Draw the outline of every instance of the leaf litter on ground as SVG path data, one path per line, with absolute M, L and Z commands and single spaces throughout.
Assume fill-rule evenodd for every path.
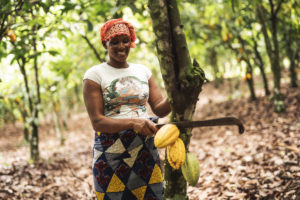
M 226 82 L 217 89 L 212 83 L 205 84 L 199 98 L 194 118 L 200 120 L 228 116 L 234 116 L 242 120 L 246 130 L 243 135 L 239 135 L 237 127 L 229 127 L 225 126 L 219 127 L 194 128 L 189 150 L 198 156 L 200 167 L 200 177 L 196 187 L 188 186 L 188 195 L 190 200 L 257 199 L 300 199 L 300 107 L 300 88 L 291 89 L 286 84 L 282 92 L 286 95 L 285 99 L 286 111 L 280 114 L 273 112 L 273 105 L 267 96 L 259 95 L 257 101 L 249 101 L 249 98 L 241 93 L 234 98 L 228 99 L 229 91 L 223 88 L 229 86 Z M 84 112 L 72 115 L 68 123 L 68 130 L 63 132 L 66 139 L 65 146 L 60 146 L 55 134 L 51 120 L 45 120 L 40 129 L 40 147 L 41 161 L 33 165 L 28 163 L 29 157 L 29 151 L 27 146 L 23 145 L 22 124 L 7 125 L 1 129 L 0 140 L 0 199 L 96 199 L 93 191 L 92 160 L 93 132 L 87 113 Z M 164 162 L 164 150 L 160 150 L 160 157 Z

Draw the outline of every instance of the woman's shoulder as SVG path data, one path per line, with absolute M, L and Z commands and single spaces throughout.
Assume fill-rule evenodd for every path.
M 103 67 L 104 63 L 100 63 L 102 64 L 95 65 L 91 67 L 86 71 L 84 75 L 83 80 L 88 79 L 92 80 L 100 84 L 102 79 L 101 73 L 102 75 Z
M 146 66 L 142 64 L 130 63 L 130 66 L 133 71 L 144 74 L 147 76 L 147 80 L 148 79 L 150 78 L 152 74 L 150 69 Z
M 150 70 L 148 67 L 142 64 L 136 63 L 130 63 L 130 65 L 133 69 L 138 70 L 146 70 L 146 71 Z
M 86 72 L 92 72 L 101 71 L 101 68 L 102 70 L 104 66 L 105 68 L 106 63 L 102 63 L 100 64 L 94 65 L 88 69 L 87 70 Z

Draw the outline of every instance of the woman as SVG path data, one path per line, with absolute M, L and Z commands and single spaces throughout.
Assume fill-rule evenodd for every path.
M 158 87 L 155 83 L 150 71 L 144 65 L 128 63 L 127 58 L 131 48 L 135 47 L 134 43 L 136 38 L 133 26 L 129 23 L 120 19 L 114 19 L 105 23 L 101 29 L 101 40 L 104 47 L 108 52 L 109 57 L 107 62 L 92 67 L 85 74 L 83 92 L 85 104 L 93 127 L 95 131 L 95 139 L 93 157 L 93 169 L 94 183 L 97 199 L 108 199 L 115 200 L 122 199 L 126 200 L 141 199 L 163 199 L 163 181 L 161 173 L 159 156 L 157 150 L 154 145 L 152 136 L 156 133 L 157 129 L 154 122 L 149 119 L 146 109 L 146 101 L 150 104 L 152 110 L 157 116 L 162 117 L 166 115 L 170 112 L 170 107 L 167 98 L 163 98 Z

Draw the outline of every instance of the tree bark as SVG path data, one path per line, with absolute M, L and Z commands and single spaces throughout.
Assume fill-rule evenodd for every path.
M 250 96 L 251 100 L 256 100 L 255 90 L 254 89 L 253 72 L 253 68 L 251 64 L 250 59 L 247 53 L 243 54 L 242 55 L 242 60 L 244 60 L 247 64 L 246 75 L 246 78 L 250 92 Z M 240 37 L 242 36 L 238 36 L 238 39 L 242 46 L 242 49 L 246 50 L 245 45 L 245 41 Z M 249 73 L 250 75 L 250 77 L 247 76 Z
M 217 61 L 218 57 L 217 51 L 216 51 L 214 47 L 209 50 L 209 64 L 212 66 L 214 74 L 214 80 L 215 78 L 214 83 L 215 87 L 218 88 L 219 84 L 221 84 L 223 82 L 222 77 L 219 77 L 219 70 Z
M 29 140 L 30 138 L 30 156 L 32 161 L 38 160 L 39 159 L 38 144 L 38 130 L 36 124 L 35 126 L 35 121 L 34 119 L 36 115 L 33 106 L 32 95 L 29 88 L 28 79 L 26 72 L 25 65 L 26 65 L 26 61 L 25 57 L 20 57 L 22 58 L 17 58 L 17 61 L 24 80 L 26 92 L 29 104 L 29 108 L 31 115 L 31 123 L 30 121 L 31 130 Z
M 270 39 L 268 35 L 266 21 L 264 17 L 265 8 L 261 5 L 257 5 L 257 14 L 259 19 L 262 26 L 262 30 L 264 37 L 266 48 L 269 58 L 270 61 L 273 74 L 274 90 L 273 88 L 274 98 L 274 106 L 275 112 L 280 112 L 284 111 L 284 104 L 280 90 L 280 86 L 281 70 L 279 60 L 279 51 L 277 33 L 277 22 L 278 24 L 277 14 L 281 5 L 282 1 L 278 4 L 278 7 L 274 11 L 274 6 L 272 0 L 269 0 L 271 9 L 271 14 L 270 12 L 271 20 L 271 24 L 272 42 L 272 46 Z
M 258 64 L 263 80 L 265 93 L 266 96 L 270 95 L 269 86 L 268 87 L 268 82 L 265 72 L 264 68 L 264 64 L 261 56 L 258 50 L 258 46 L 256 41 L 253 37 L 254 46 L 253 46 L 256 57 L 259 63 Z
M 249 59 L 243 58 L 243 60 L 247 63 L 246 77 L 246 78 L 250 92 L 250 96 L 251 100 L 256 100 L 256 97 L 254 88 L 253 73 L 252 66 Z M 250 75 L 250 77 L 247 76 L 249 73 Z
M 18 106 L 18 108 L 21 114 L 23 121 L 23 128 L 24 138 L 26 143 L 29 143 L 30 138 L 29 137 L 29 131 L 28 127 L 25 122 L 27 120 L 28 116 L 27 108 L 24 106 L 21 100 L 15 100 L 15 101 Z
M 33 52 L 35 56 L 34 57 L 34 68 L 35 76 L 36 88 L 37 100 L 34 111 L 33 115 L 33 119 L 31 123 L 32 130 L 32 134 L 30 140 L 30 154 L 31 160 L 35 162 L 39 160 L 39 148 L 38 150 L 39 145 L 38 130 L 39 111 L 41 104 L 40 89 L 38 71 L 38 58 L 37 49 L 36 38 L 33 38 Z M 36 32 L 36 26 L 33 27 L 33 32 Z
M 172 110 L 173 121 L 187 120 L 191 120 L 194 112 L 196 103 L 203 83 L 205 79 L 204 72 L 196 61 L 192 64 L 186 42 L 183 30 L 183 26 L 180 21 L 180 18 L 176 0 L 149 0 L 148 5 L 152 21 L 153 28 L 156 38 L 156 42 L 157 54 L 160 64 L 161 71 L 171 106 Z M 184 199 L 189 199 L 186 195 L 186 182 L 180 170 L 175 170 L 171 168 L 166 158 L 166 161 L 164 167 L 165 191 L 164 199 L 173 199 L 177 198 Z M 184 141 L 187 151 L 189 144 L 191 135 L 190 130 L 182 129 L 180 132 L 180 138 Z
M 296 65 L 295 61 L 297 49 L 294 51 L 293 52 L 292 46 L 291 33 L 289 32 L 286 39 L 287 44 L 286 45 L 287 56 L 289 57 L 290 63 L 289 69 L 290 73 L 290 86 L 294 88 L 298 87 L 297 80 Z

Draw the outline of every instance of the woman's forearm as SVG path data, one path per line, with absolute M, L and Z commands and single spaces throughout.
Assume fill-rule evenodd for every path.
M 120 131 L 131 129 L 135 131 L 135 132 L 146 136 L 150 136 L 156 133 L 157 129 L 156 125 L 151 120 L 147 119 L 142 119 L 136 118 L 132 119 L 128 118 L 124 119 L 115 119 L 103 116 L 101 116 L 97 119 L 92 120 L 93 127 L 95 131 L 97 131 L 105 133 L 112 133 L 110 134 L 116 133 Z
M 154 114 L 155 114 L 160 117 L 163 117 L 170 113 L 171 111 L 170 102 L 169 104 L 168 98 L 165 98 L 157 104 L 155 106 L 154 108 L 153 106 L 153 110 Z
M 103 116 L 100 118 L 99 118 L 92 120 L 92 124 L 95 131 L 97 131 L 107 133 L 114 133 L 125 130 L 129 129 L 133 129 L 133 120 L 131 119 L 115 119 Z

